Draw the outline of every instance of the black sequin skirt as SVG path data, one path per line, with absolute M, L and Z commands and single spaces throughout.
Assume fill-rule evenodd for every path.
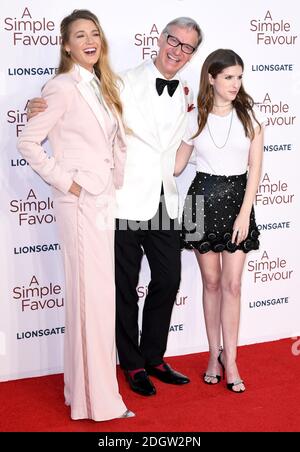
M 208 251 L 221 252 L 225 250 L 232 253 L 237 250 L 241 250 L 246 253 L 259 248 L 259 232 L 255 220 L 255 216 L 253 206 L 251 211 L 248 237 L 238 245 L 231 242 L 234 221 L 239 213 L 243 200 L 245 192 L 247 180 L 247 172 L 241 175 L 231 176 L 220 176 L 197 172 L 195 177 L 188 191 L 187 197 L 185 201 L 183 213 L 181 237 L 181 247 L 187 249 L 197 249 L 202 255 Z

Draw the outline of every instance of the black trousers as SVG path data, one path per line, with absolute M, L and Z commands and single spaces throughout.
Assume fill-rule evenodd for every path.
M 166 231 L 166 225 L 162 218 L 166 219 L 166 210 L 163 202 L 159 208 L 154 218 L 156 226 L 156 230 L 151 229 L 151 221 L 135 222 L 135 229 L 139 226 L 137 230 L 132 230 L 132 223 L 125 220 L 118 220 L 116 229 L 115 242 L 116 288 L 116 340 L 120 364 L 123 369 L 130 370 L 144 367 L 148 365 L 158 365 L 162 363 L 166 347 L 172 310 L 180 282 L 181 265 L 179 232 L 173 220 L 168 219 L 170 226 Z M 138 295 L 136 290 L 138 282 L 141 263 L 144 252 L 147 257 L 151 272 L 151 280 L 148 286 L 148 292 L 144 303 L 141 338 L 139 342 L 138 311 Z M 127 229 L 124 228 L 127 221 Z

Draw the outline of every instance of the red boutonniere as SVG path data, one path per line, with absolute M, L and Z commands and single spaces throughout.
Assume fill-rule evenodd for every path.
M 191 104 L 190 105 L 187 101 L 187 112 L 191 112 L 195 107 L 193 103 Z M 184 93 L 187 97 L 189 95 L 190 91 L 190 89 L 186 86 L 184 86 Z M 192 100 L 191 98 L 190 100 Z

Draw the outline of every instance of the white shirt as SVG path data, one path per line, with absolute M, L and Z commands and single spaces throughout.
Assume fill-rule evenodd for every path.
M 93 79 L 94 77 L 97 78 L 95 73 L 94 70 L 91 72 L 86 69 L 78 64 L 75 64 L 75 69 L 79 72 L 81 79 L 85 82 L 88 87 L 88 88 L 95 96 L 95 93 L 90 83 Z
M 181 102 L 182 90 L 180 82 L 172 97 L 168 93 L 167 85 L 164 89 L 163 93 L 159 96 L 156 90 L 156 78 L 165 78 L 158 70 L 153 62 L 152 64 L 148 65 L 149 71 L 149 88 L 154 91 L 152 98 L 153 111 L 156 122 L 156 128 L 158 136 L 163 148 L 169 144 L 168 134 L 165 132 L 169 129 L 173 130 L 172 126 L 177 120 L 181 113 L 182 106 Z M 167 80 L 180 80 L 176 76 L 173 78 Z
M 195 109 L 189 115 L 189 122 L 183 141 L 190 145 L 193 145 L 196 159 L 196 170 L 202 172 L 215 175 L 223 175 L 227 176 L 243 174 L 247 171 L 248 165 L 249 151 L 251 142 L 249 138 L 245 136 L 245 132 L 243 126 L 236 113 L 235 109 L 226 116 L 221 116 L 211 113 L 208 116 L 209 132 L 207 124 L 199 135 L 195 138 L 191 139 L 198 129 L 197 118 L 198 111 Z M 255 114 L 258 122 L 262 125 L 265 120 L 260 113 L 255 108 Z M 254 128 L 259 126 L 252 118 Z M 216 146 L 221 146 L 226 142 L 225 146 L 220 149 Z M 231 118 L 232 114 L 232 122 L 230 126 Z M 227 135 L 229 140 L 226 141 Z
M 92 73 L 80 65 L 76 64 L 75 67 L 79 72 L 81 78 L 85 83 L 87 87 L 90 91 L 92 95 L 96 97 L 101 106 L 104 110 L 106 114 L 104 116 L 107 134 L 112 144 L 115 135 L 117 131 L 117 123 L 116 119 L 113 114 L 110 110 L 101 94 L 101 82 L 97 77 L 93 69 Z M 93 79 L 97 82 L 99 90 L 96 94 L 96 88 L 94 89 L 91 83 Z

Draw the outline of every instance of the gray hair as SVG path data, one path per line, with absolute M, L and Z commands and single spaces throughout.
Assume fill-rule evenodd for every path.
M 172 26 L 176 26 L 178 27 L 196 31 L 198 35 L 198 39 L 197 48 L 201 43 L 203 38 L 202 33 L 200 27 L 196 21 L 189 17 L 179 17 L 169 22 L 165 27 L 162 32 L 164 34 L 169 34 L 169 28 Z

